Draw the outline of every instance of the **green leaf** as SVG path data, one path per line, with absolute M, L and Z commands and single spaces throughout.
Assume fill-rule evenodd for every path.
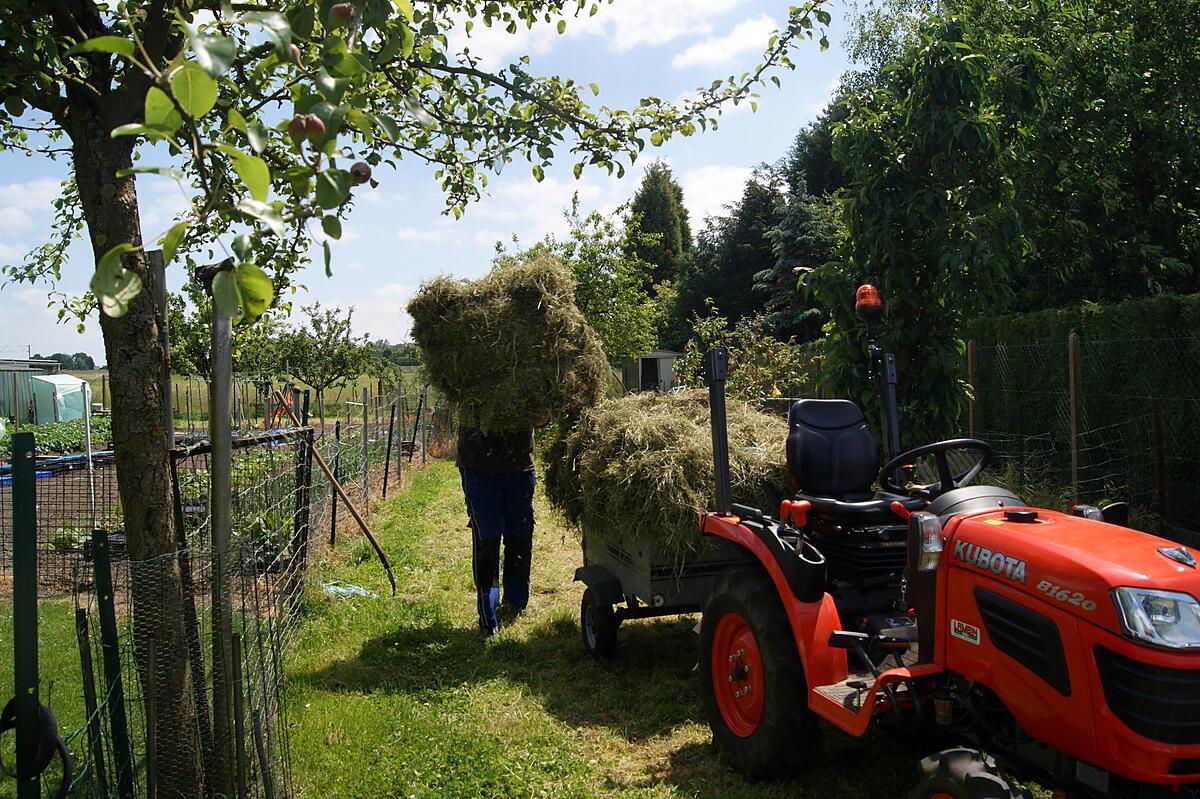
M 325 68 L 321 68 L 313 82 L 324 99 L 331 103 L 339 103 L 350 84 L 350 80 L 332 77 Z
M 328 240 L 323 242 L 324 262 L 326 276 L 332 278 L 331 261 L 331 249 Z
M 534 165 L 532 169 L 533 176 L 536 181 L 540 183 L 544 180 L 544 171 L 542 165 Z
M 342 226 L 340 220 L 335 216 L 331 215 L 327 215 L 322 218 L 321 222 L 322 228 L 326 235 L 335 240 L 340 239 L 342 234 Z
M 169 97 L 159 88 L 152 86 L 147 92 L 145 99 L 145 108 L 144 115 L 146 127 L 153 129 L 172 133 L 177 130 L 182 123 L 182 118 Z
M 84 53 L 94 53 L 101 52 L 121 55 L 129 58 L 133 57 L 135 50 L 135 44 L 132 39 L 113 35 L 106 35 L 88 39 L 75 45 L 66 51 L 65 55 L 69 56 Z
M 226 129 L 232 129 L 237 130 L 243 133 L 247 133 L 246 121 L 242 114 L 235 108 L 229 108 L 227 112 L 227 125 Z
M 196 26 L 188 25 L 186 27 L 190 44 L 196 57 L 196 61 L 203 70 L 213 77 L 218 77 L 228 70 L 235 59 L 237 51 L 235 41 L 225 36 L 207 31 L 200 31 Z
M 236 277 L 231 271 L 224 270 L 217 273 L 214 277 L 212 283 L 213 300 L 220 310 L 237 321 L 240 317 L 242 304 Z
M 163 176 L 169 177 L 175 180 L 181 180 L 183 176 L 182 170 L 166 167 L 144 166 L 135 166 L 121 169 L 117 171 L 116 177 L 124 177 L 135 174 L 157 174 Z
M 326 39 L 322 51 L 322 64 L 329 74 L 336 78 L 353 78 L 361 74 L 365 71 L 363 64 L 350 52 L 346 43 L 340 36 L 331 36 Z
M 126 313 L 129 305 L 142 289 L 142 279 L 135 273 L 125 268 L 121 255 L 136 249 L 131 243 L 122 243 L 108 250 L 100 259 L 90 283 L 90 288 L 100 303 L 102 311 L 109 317 L 120 317 Z
M 260 201 L 265 201 L 269 191 L 270 181 L 270 171 L 265 161 L 255 156 L 244 153 L 231 145 L 225 144 L 218 144 L 215 148 L 231 157 L 233 168 L 245 185 L 254 199 Z
M 216 82 L 196 62 L 186 62 L 170 77 L 170 88 L 173 95 L 183 109 L 194 119 L 199 119 L 206 115 L 215 106 L 218 91 Z
M 664 140 L 663 132 L 657 131 L 653 131 L 650 137 L 650 141 L 653 146 L 661 146 Z
M 162 251 L 165 265 L 169 265 L 172 262 L 182 238 L 188 227 L 188 222 L 184 221 L 175 224 L 170 228 L 167 231 L 159 241 Z
M 395 6 L 400 15 L 408 22 L 412 22 L 414 18 L 414 12 L 411 0 L 393 0 Z
M 234 271 L 241 301 L 243 315 L 253 322 L 269 308 L 274 296 L 274 288 L 270 279 L 263 270 L 252 262 L 238 264 Z
M 595 97 L 600 93 L 600 87 L 594 82 L 589 84 L 589 87 Z
M 345 200 L 352 184 L 352 176 L 348 171 L 335 168 L 328 168 L 316 176 L 316 199 L 319 206 L 325 209 L 331 209 L 340 206 Z
M 145 125 L 134 123 L 130 123 L 116 127 L 110 134 L 113 139 L 118 137 L 143 134 L 153 136 L 159 135 L 149 129 Z
M 566 30 L 567 24 L 565 20 L 560 20 L 557 24 L 557 32 L 559 35 L 564 34 Z
M 254 248 L 257 244 L 256 238 L 253 234 L 245 233 L 236 235 L 232 243 L 232 249 L 240 261 L 247 261 L 251 258 Z
M 277 55 L 283 60 L 291 59 L 290 48 L 292 41 L 292 29 L 287 18 L 281 13 L 273 11 L 256 12 L 243 13 L 239 18 L 242 23 L 258 25 L 266 32 L 273 42 Z
M 577 180 L 581 177 L 583 170 L 583 163 L 576 163 L 573 168 L 574 175 Z
M 256 120 L 252 120 L 247 123 L 245 132 L 248 140 L 253 150 L 257 153 L 261 153 L 266 147 L 268 140 L 267 128 Z
M 821 9 L 816 9 L 815 13 L 818 20 L 822 25 L 826 25 L 830 24 L 832 17 L 829 11 Z
M 237 204 L 237 209 L 242 213 L 258 220 L 267 226 L 272 232 L 281 237 L 287 233 L 282 218 L 277 210 L 269 204 L 250 198 L 244 198 Z
M 398 123 L 391 117 L 384 115 L 374 115 L 373 118 L 375 123 L 381 130 L 385 138 L 393 142 L 398 142 L 400 139 L 400 129 Z

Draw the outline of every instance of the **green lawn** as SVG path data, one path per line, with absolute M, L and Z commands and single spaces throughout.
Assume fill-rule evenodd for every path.
M 747 785 L 728 769 L 711 747 L 692 671 L 695 662 L 694 617 L 626 623 L 621 630 L 621 651 L 613 663 L 597 663 L 583 654 L 578 638 L 577 609 L 581 588 L 570 581 L 579 556 L 575 536 L 539 498 L 531 609 L 496 640 L 484 642 L 474 636 L 474 603 L 469 571 L 470 549 L 457 473 L 450 463 L 438 462 L 412 476 L 409 486 L 373 516 L 373 525 L 396 567 L 400 595 L 390 598 L 381 572 L 363 549 L 347 545 L 318 578 L 354 581 L 380 594 L 380 599 L 332 600 L 314 591 L 290 669 L 289 708 L 296 783 L 300 797 L 804 797 L 894 797 L 904 795 L 915 781 L 917 753 L 910 745 L 881 734 L 855 741 L 832 730 L 815 765 L 793 782 Z

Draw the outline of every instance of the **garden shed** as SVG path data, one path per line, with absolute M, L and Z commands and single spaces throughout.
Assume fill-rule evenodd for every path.
M 622 368 L 622 381 L 626 392 L 641 391 L 654 391 L 667 392 L 672 390 L 677 382 L 675 367 L 676 361 L 682 357 L 682 353 L 670 351 L 653 351 L 635 358 L 627 359 Z
M 46 424 L 84 418 L 85 409 L 88 402 L 89 386 L 83 379 L 65 374 L 41 375 L 31 377 L 33 409 L 36 424 Z

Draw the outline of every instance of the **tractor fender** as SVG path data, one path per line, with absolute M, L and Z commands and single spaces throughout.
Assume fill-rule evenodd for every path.
M 620 581 L 615 575 L 604 566 L 597 564 L 592 564 L 577 568 L 574 577 L 574 581 L 584 583 L 586 587 L 591 589 L 599 602 L 608 605 L 617 605 L 623 601 L 624 597 Z
M 846 679 L 848 672 L 846 650 L 828 646 L 830 635 L 841 628 L 841 621 L 832 597 L 824 591 L 816 601 L 802 602 L 796 597 L 778 557 L 756 533 L 740 523 L 737 517 L 707 514 L 701 517 L 701 529 L 704 534 L 722 538 L 744 548 L 758 561 L 772 581 L 788 619 L 808 684 L 812 686 L 836 683 Z

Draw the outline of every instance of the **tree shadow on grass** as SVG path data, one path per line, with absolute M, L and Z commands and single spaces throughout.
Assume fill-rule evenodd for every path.
M 691 630 L 695 622 L 686 618 L 635 622 L 622 625 L 617 657 L 612 661 L 597 661 L 584 654 L 576 622 L 561 618 L 537 623 L 524 639 L 505 637 L 485 642 L 471 630 L 436 621 L 423 626 L 405 627 L 387 635 L 365 641 L 357 656 L 337 661 L 317 671 L 296 675 L 293 680 L 324 691 L 371 692 L 435 695 L 467 685 L 498 679 L 525 687 L 553 715 L 571 726 L 603 726 L 636 743 L 667 732 L 682 723 L 704 720 L 692 671 L 696 657 L 696 644 Z

